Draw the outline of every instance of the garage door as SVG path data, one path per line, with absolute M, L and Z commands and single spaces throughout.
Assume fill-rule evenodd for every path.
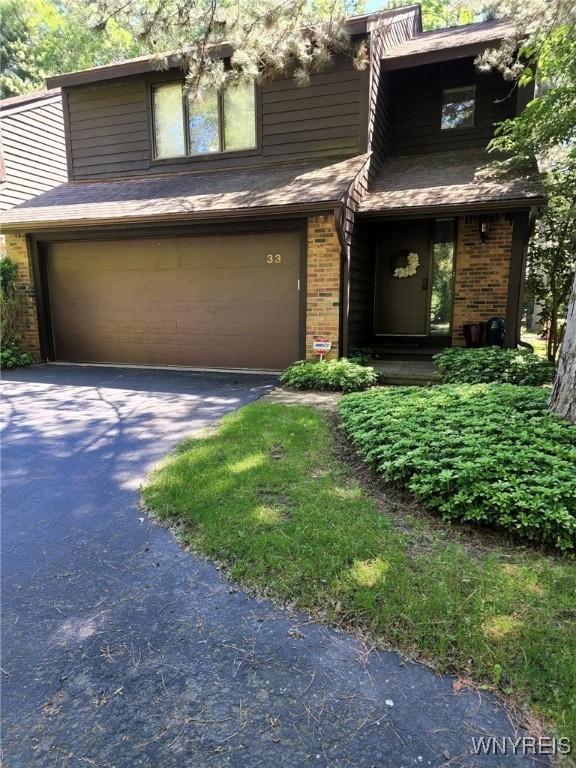
M 262 234 L 53 243 L 47 246 L 47 272 L 55 356 L 59 361 L 246 368 L 282 368 L 299 357 L 299 286 L 300 236 L 298 232 L 278 232 Z

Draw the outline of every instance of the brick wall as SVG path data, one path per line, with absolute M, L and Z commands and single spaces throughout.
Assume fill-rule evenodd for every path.
M 332 343 L 332 350 L 327 357 L 332 358 L 338 357 L 340 302 L 340 279 L 341 249 L 332 214 L 315 216 L 308 219 L 307 238 L 307 301 L 306 324 L 306 358 L 314 358 L 313 346 L 314 336 L 327 336 Z
M 462 327 L 464 323 L 485 321 L 494 316 L 505 317 L 508 291 L 508 281 L 512 241 L 512 221 L 502 216 L 491 220 L 487 243 L 480 242 L 478 217 L 463 217 L 459 219 L 456 258 L 456 266 L 453 319 L 453 345 L 462 345 L 464 340 Z
M 36 361 L 40 359 L 40 353 L 34 284 L 31 266 L 31 262 L 25 235 L 9 233 L 5 236 L 5 251 L 7 256 L 17 264 L 17 288 L 26 296 L 26 329 L 22 338 L 22 347 L 33 355 Z

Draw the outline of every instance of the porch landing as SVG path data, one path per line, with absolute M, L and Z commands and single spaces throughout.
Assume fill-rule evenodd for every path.
M 372 360 L 370 364 L 378 374 L 382 384 L 423 386 L 438 383 L 439 377 L 432 360 Z

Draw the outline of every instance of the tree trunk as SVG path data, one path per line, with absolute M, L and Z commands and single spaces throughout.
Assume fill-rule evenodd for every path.
M 557 415 L 571 422 L 576 424 L 576 275 L 575 275 L 569 302 L 567 318 L 557 374 L 549 404 L 550 410 Z

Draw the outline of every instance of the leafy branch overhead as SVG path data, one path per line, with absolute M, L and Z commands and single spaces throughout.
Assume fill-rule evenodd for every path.
M 192 93 L 201 92 L 207 86 L 220 88 L 232 82 L 254 78 L 264 79 L 282 75 L 293 76 L 300 85 L 307 86 L 311 74 L 325 70 L 331 65 L 336 54 L 343 54 L 352 58 L 357 69 L 367 65 L 367 50 L 364 42 L 352 40 L 346 30 L 345 17 L 358 11 L 358 3 L 344 0 L 310 3 L 305 0 L 230 2 L 226 0 L 166 0 L 101 0 L 92 6 L 93 14 L 92 24 L 102 29 L 112 22 L 131 30 L 132 34 L 154 50 L 170 52 L 158 57 L 158 68 L 165 68 L 176 61 L 186 73 L 187 86 Z
M 519 87 L 536 85 L 535 97 L 518 117 L 504 121 L 496 128 L 496 137 L 491 144 L 492 148 L 526 158 L 560 151 L 568 153 L 575 160 L 576 154 L 576 6 L 572 0 L 554 0 L 544 3 L 539 0 L 499 0 L 492 9 L 500 15 L 513 19 L 513 31 L 499 47 L 486 51 L 478 62 L 480 69 L 498 68 L 508 80 L 516 82 Z

